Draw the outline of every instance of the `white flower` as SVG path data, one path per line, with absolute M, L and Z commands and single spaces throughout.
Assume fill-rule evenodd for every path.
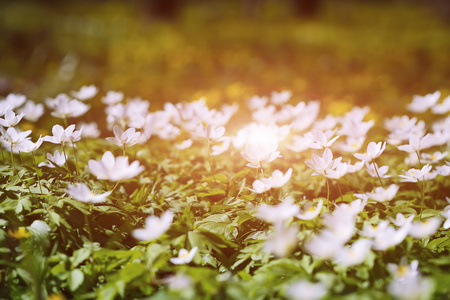
M 179 144 L 176 144 L 175 147 L 180 150 L 183 150 L 188 148 L 192 146 L 193 142 L 191 139 L 188 139 L 183 141 Z
M 79 91 L 72 91 L 71 94 L 74 97 L 80 100 L 86 100 L 91 98 L 95 96 L 98 92 L 98 88 L 93 85 L 89 85 L 91 86 L 82 86 Z
M 99 137 L 101 133 L 98 127 L 97 123 L 93 122 L 87 123 L 83 123 L 83 122 L 79 124 L 78 127 L 83 128 L 81 135 L 84 138 L 97 138 Z
M 398 192 L 399 186 L 392 184 L 387 188 L 379 187 L 375 188 L 375 191 L 371 193 L 367 193 L 367 194 L 371 200 L 372 199 L 379 202 L 383 202 L 392 200 Z
M 355 216 L 361 212 L 364 208 L 367 203 L 367 199 L 359 199 L 359 198 L 347 204 L 348 203 L 342 203 L 337 206 L 334 212 L 335 215 L 354 216 Z
M 323 218 L 325 225 L 334 235 L 335 239 L 339 240 L 342 245 L 349 241 L 353 235 L 355 228 L 355 223 L 354 219 L 352 215 L 348 213 L 335 213 L 333 214 L 327 214 L 323 216 Z
M 89 110 L 89 106 L 76 99 L 70 99 L 66 94 L 59 94 L 55 99 L 51 100 L 47 100 L 47 105 L 54 110 L 51 114 L 52 116 L 65 119 L 66 118 L 78 117 L 84 114 Z
M 216 156 L 220 155 L 229 149 L 230 143 L 231 142 L 229 138 L 224 138 L 224 140 L 218 145 L 213 145 L 211 148 L 211 156 Z
M 372 247 L 375 250 L 384 251 L 393 246 L 397 245 L 403 241 L 408 234 L 410 228 L 410 224 L 406 224 L 397 230 L 391 226 L 387 226 L 382 230 L 377 230 Z
M 292 92 L 288 91 L 283 91 L 279 92 L 273 91 L 271 94 L 271 102 L 276 105 L 281 105 L 287 102 L 291 98 L 292 94 Z
M 340 137 L 338 136 L 332 138 L 330 137 L 334 135 L 334 131 L 329 130 L 324 133 L 324 132 L 318 129 L 313 129 L 311 133 L 313 141 L 313 142 L 309 147 L 313 149 L 323 149 L 331 147 L 331 145 Z
M 65 129 L 61 126 L 57 124 L 52 127 L 52 132 L 53 136 L 45 136 L 42 140 L 56 144 L 62 144 L 75 142 L 80 140 L 81 139 L 81 135 L 83 128 L 77 131 L 73 131 L 75 130 L 75 126 L 74 124 L 70 125 Z
M 435 284 L 433 280 L 428 278 L 423 278 L 420 276 L 413 276 L 408 278 L 405 280 L 394 280 L 390 282 L 387 288 L 388 292 L 398 300 L 424 300 L 431 299 L 434 289 Z
M 287 172 L 284 174 L 279 170 L 275 170 L 272 172 L 272 176 L 268 178 L 261 178 L 260 180 L 266 185 L 271 187 L 272 188 L 278 188 L 284 186 L 289 180 L 292 174 L 292 168 L 289 168 Z
M 140 132 L 136 132 L 135 128 L 130 128 L 125 131 L 125 132 L 117 125 L 115 125 L 113 129 L 113 130 L 115 137 L 107 137 L 106 140 L 112 142 L 118 146 L 120 147 L 124 146 L 129 147 L 135 145 L 138 141 L 139 137 L 141 134 Z
M 418 113 L 422 113 L 434 106 L 439 99 L 441 95 L 440 91 L 437 91 L 432 94 L 428 94 L 424 96 L 414 95 L 413 97 L 413 101 L 408 106 L 408 110 L 414 112 Z
M 400 175 L 398 176 L 404 178 L 400 181 L 403 182 L 417 182 L 421 179 L 424 180 L 426 175 L 430 173 L 432 166 L 428 164 L 424 166 L 423 166 L 421 170 L 415 169 L 413 168 L 406 171 L 403 170 L 404 175 Z
M 306 134 L 303 136 L 299 136 L 297 135 L 293 136 L 293 144 L 291 145 L 287 145 L 288 148 L 293 151 L 299 153 L 297 152 L 302 152 L 308 149 L 310 149 L 313 142 L 313 140 L 311 136 Z
M 446 229 L 450 228 L 450 206 L 447 206 L 441 214 L 445 219 L 446 217 L 446 220 L 443 225 L 443 228 Z
M 173 213 L 169 210 L 162 214 L 160 218 L 154 216 L 150 216 L 146 218 L 145 224 L 145 228 L 134 229 L 132 233 L 133 237 L 141 241 L 148 241 L 153 240 L 158 238 L 168 230 L 172 223 L 173 217 Z
M 263 143 L 265 142 L 248 142 L 244 151 L 241 152 L 242 157 L 249 162 L 246 166 L 253 168 L 259 168 L 263 162 L 269 163 L 278 157 L 282 157 L 278 154 L 281 152 L 277 151 L 278 145 L 276 142 Z
M 223 126 L 217 126 L 209 124 L 205 127 L 203 124 L 199 124 L 193 134 L 209 141 L 219 141 L 223 139 L 223 136 L 225 132 L 225 127 Z
M 73 198 L 81 202 L 92 203 L 100 203 L 106 201 L 106 199 L 111 193 L 111 191 L 106 192 L 101 194 L 93 194 L 87 185 L 83 183 L 78 183 L 80 184 L 76 185 L 69 184 L 66 190 L 67 193 Z
M 317 300 L 322 298 L 327 294 L 327 289 L 325 285 L 321 283 L 312 283 L 304 280 L 300 280 L 288 287 L 287 293 L 288 297 L 295 300 Z
M 5 112 L 3 120 L 1 117 L 0 120 L 0 125 L 4 127 L 12 127 L 18 124 L 25 114 L 23 113 L 18 114 L 20 115 L 16 115 L 14 111 L 11 109 L 7 109 Z
M 399 150 L 411 153 L 411 152 L 415 152 L 428 148 L 433 145 L 431 143 L 433 142 L 434 136 L 430 134 L 428 134 L 421 138 L 420 138 L 416 135 L 411 135 L 409 140 L 409 144 L 408 145 L 404 145 L 398 146 Z
M 1 127 L 0 126 L 0 131 L 2 135 L 0 140 L 5 148 L 10 149 L 11 149 L 11 146 L 15 147 L 14 146 L 19 144 L 30 139 L 29 135 L 31 134 L 31 130 L 28 130 L 23 132 L 19 132 L 13 127 L 8 128 L 6 131 Z
M 106 179 L 112 181 L 125 180 L 133 178 L 143 171 L 144 167 L 139 165 L 139 161 L 135 161 L 129 165 L 128 157 L 122 156 L 115 158 L 111 152 L 107 150 L 100 161 L 93 160 L 89 160 L 88 165 L 89 167 L 89 171 L 99 179 Z
M 389 222 L 384 220 L 375 225 L 372 225 L 367 223 L 365 224 L 362 231 L 359 231 L 359 234 L 366 237 L 373 238 L 380 232 L 384 231 L 388 226 L 389 224 Z
M 444 165 L 442 166 L 437 166 L 436 169 L 437 174 L 444 176 L 449 176 L 450 174 L 450 166 L 448 165 Z
M 385 149 L 386 145 L 386 142 L 382 143 L 382 142 L 377 143 L 373 142 L 370 142 L 367 148 L 367 152 L 363 154 L 358 153 L 352 154 L 357 158 L 364 161 L 371 162 L 382 154 Z
M 267 104 L 268 100 L 269 99 L 265 96 L 259 97 L 261 96 L 253 96 L 253 97 L 247 100 L 247 106 L 252 110 L 256 110 L 263 107 Z
M 50 233 L 51 230 L 47 223 L 46 223 L 43 221 L 39 220 L 35 220 L 30 226 L 29 228 L 34 232 L 39 235 L 46 236 Z
M 434 105 L 432 108 L 432 112 L 435 114 L 445 114 L 449 112 L 450 110 L 450 96 L 449 94 L 442 102 L 442 103 Z
M 403 214 L 399 213 L 397 213 L 396 218 L 395 220 L 390 217 L 389 218 L 393 224 L 399 227 L 401 227 L 407 224 L 411 224 L 413 219 L 414 219 L 415 215 L 414 214 L 410 215 L 407 219 Z
M 339 164 L 342 159 L 342 157 L 333 160 L 333 156 L 332 151 L 328 148 L 326 148 L 323 153 L 321 158 L 318 154 L 313 153 L 311 159 L 312 160 L 306 160 L 305 163 L 308 167 L 316 171 L 312 172 L 312 176 L 317 175 L 325 175 L 325 172 L 329 170 L 333 170 L 337 168 Z
M 179 251 L 178 257 L 172 258 L 170 260 L 171 263 L 178 265 L 190 263 L 194 257 L 197 252 L 198 248 L 199 247 L 195 246 L 189 251 L 185 249 L 184 248 Z
M 25 119 L 31 122 L 36 122 L 44 113 L 44 105 L 40 103 L 38 104 L 33 103 L 35 102 L 28 100 L 25 104 L 19 111 L 19 112 L 24 114 L 24 119 Z
M 425 153 L 421 153 L 422 161 L 423 163 L 432 164 L 439 162 L 441 160 L 446 157 L 448 153 L 447 151 L 445 152 L 444 152 L 437 151 L 432 154 Z
M 409 231 L 409 235 L 414 238 L 419 239 L 424 237 L 433 235 L 439 228 L 441 226 L 442 220 L 439 218 L 434 217 L 428 219 L 416 222 L 413 222 Z
M 320 213 L 322 209 L 323 204 L 323 200 L 320 200 L 317 206 L 312 205 L 311 201 L 310 203 L 309 201 L 302 209 L 300 213 L 296 215 L 297 218 L 303 220 L 311 220 L 317 217 Z
M 260 219 L 272 223 L 278 223 L 293 217 L 299 212 L 299 206 L 293 203 L 292 199 L 288 199 L 275 206 L 271 206 L 266 204 L 261 204 L 257 209 L 256 216 Z
M 265 252 L 271 253 L 278 257 L 283 257 L 289 254 L 295 247 L 298 243 L 297 236 L 299 230 L 297 226 L 293 225 L 286 228 L 282 225 L 276 223 L 274 227 L 274 231 L 270 233 L 270 234 L 264 244 L 263 248 Z
M 388 263 L 387 266 L 388 269 L 394 277 L 394 279 L 404 279 L 419 276 L 418 267 L 418 261 L 416 260 L 412 261 L 409 265 L 407 262 L 407 258 L 406 257 L 402 257 L 399 265 L 391 263 Z
M 172 275 L 163 279 L 162 282 L 167 285 L 169 289 L 176 290 L 184 290 L 188 288 L 192 285 L 192 281 L 189 276 L 179 273 L 175 274 L 177 275 Z
M 29 153 L 30 152 L 35 151 L 40 147 L 43 142 L 43 138 L 42 137 L 38 137 L 40 138 L 35 142 L 33 144 L 33 142 L 29 140 L 25 140 L 13 146 L 13 151 L 15 150 L 19 152 Z
M 371 163 L 365 162 L 366 170 L 371 177 L 378 177 L 379 174 L 380 178 L 388 178 L 393 177 L 390 175 L 386 175 L 389 169 L 389 166 L 385 166 L 377 167 L 379 166 L 375 163 Z M 378 176 L 377 173 L 377 169 L 378 171 Z
M 320 234 L 316 235 L 310 240 L 305 243 L 305 248 L 306 252 L 310 254 L 318 257 L 322 259 L 328 259 L 333 257 L 343 246 L 344 242 L 339 238 L 336 235 L 333 231 L 326 229 L 321 232 Z
M 354 169 L 352 165 L 345 163 L 343 163 L 339 162 L 336 166 L 336 168 L 335 169 L 331 169 L 325 170 L 325 172 L 324 176 L 328 178 L 334 179 L 338 179 L 342 177 L 349 172 L 349 168 L 351 168 L 353 172 Z
M 39 163 L 38 167 L 42 167 L 45 166 L 51 168 L 55 168 L 55 166 L 61 166 L 65 164 L 66 160 L 66 158 L 64 154 L 59 152 L 60 151 L 56 150 L 53 155 L 51 153 L 47 153 L 46 157 L 49 162 L 48 163 L 44 163 L 44 162 Z
M 105 97 L 102 98 L 102 102 L 107 105 L 112 105 L 117 104 L 117 103 L 122 101 L 124 96 L 122 92 L 108 91 Z
M 260 180 L 255 180 L 252 185 L 253 189 L 249 188 L 248 189 L 253 192 L 256 193 L 263 193 L 271 189 L 271 186 L 267 185 Z
M 335 262 L 343 266 L 351 266 L 360 264 L 364 261 L 372 245 L 372 241 L 367 239 L 360 239 L 352 244 L 351 248 L 343 247 L 337 252 L 334 257 Z
M 352 153 L 359 150 L 363 145 L 366 139 L 365 137 L 357 137 L 347 136 L 344 143 L 339 143 L 337 146 L 338 149 L 343 151 L 352 152 Z
M 26 96 L 19 94 L 9 94 L 0 104 L 1 107 L 9 107 L 9 109 L 14 109 L 21 106 L 26 100 Z

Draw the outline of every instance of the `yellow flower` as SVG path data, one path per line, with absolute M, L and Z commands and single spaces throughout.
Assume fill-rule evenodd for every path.
M 9 236 L 10 236 L 17 239 L 27 238 L 31 235 L 30 234 L 25 228 L 26 227 L 20 227 L 16 230 L 8 230 L 8 232 Z
M 63 295 L 59 294 L 52 294 L 48 296 L 47 300 L 66 300 L 66 299 Z

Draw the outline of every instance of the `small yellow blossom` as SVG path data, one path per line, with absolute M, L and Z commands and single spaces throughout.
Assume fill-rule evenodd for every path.
M 25 228 L 26 227 L 20 227 L 16 230 L 8 230 L 8 232 L 9 236 L 10 236 L 17 239 L 27 238 L 31 235 L 30 234 Z
M 65 295 L 57 294 L 52 294 L 48 296 L 47 300 L 65 300 L 67 299 L 63 296 Z

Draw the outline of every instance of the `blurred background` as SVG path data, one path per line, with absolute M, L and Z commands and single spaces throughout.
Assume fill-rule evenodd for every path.
M 380 108 L 386 107 L 387 113 L 394 113 L 412 99 L 413 94 L 424 94 L 440 90 L 445 97 L 450 91 L 450 0 L 412 1 L 352 0 L 233 0 L 213 1 L 201 0 L 61 1 L 57 0 L 21 1 L 0 1 L 0 97 L 12 92 L 25 94 L 36 102 L 92 84 L 98 86 L 103 94 L 109 90 L 123 91 L 127 97 L 139 96 L 150 101 L 153 109 L 161 108 L 163 102 L 191 101 L 205 96 L 210 105 L 243 100 L 253 95 L 266 95 L 272 91 L 291 90 L 298 100 L 320 99 L 325 105 L 342 102 L 359 105 L 378 103 Z

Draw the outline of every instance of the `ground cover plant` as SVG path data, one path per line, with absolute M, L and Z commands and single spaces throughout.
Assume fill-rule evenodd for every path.
M 241 102 L 212 108 L 204 98 L 191 102 L 165 103 L 163 109 L 150 111 L 150 102 L 115 91 L 102 93 L 94 86 L 84 86 L 79 90 L 57 95 L 39 105 L 18 94 L 10 94 L 0 102 L 1 152 L 0 213 L 0 297 L 8 299 L 398 299 L 446 299 L 450 292 L 450 229 L 449 183 L 450 97 L 439 92 L 413 96 L 404 115 L 383 118 L 374 108 L 348 106 L 339 112 L 321 113 L 319 100 L 301 101 L 289 91 L 274 91 L 266 95 L 256 95 Z M 82 123 L 93 103 L 103 103 L 95 122 Z

